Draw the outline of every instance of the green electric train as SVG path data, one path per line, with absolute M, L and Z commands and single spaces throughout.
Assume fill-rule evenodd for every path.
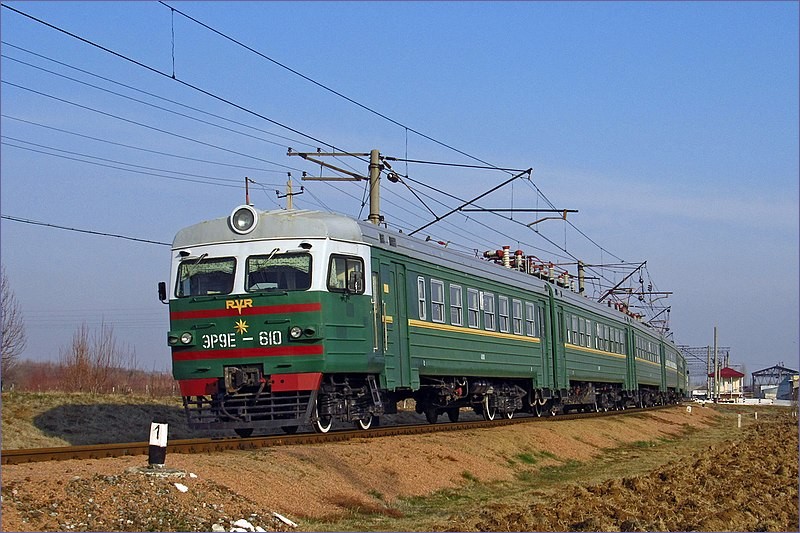
M 454 422 L 465 407 L 487 418 L 510 417 L 519 412 L 550 415 L 573 410 L 603 410 L 677 402 L 687 393 L 686 363 L 676 345 L 623 308 L 592 302 L 521 252 L 511 253 L 508 247 L 477 257 L 345 216 L 306 210 L 261 211 L 243 204 L 226 217 L 205 221 L 179 231 L 172 245 L 171 283 L 159 283 L 159 297 L 169 304 L 170 328 L 168 335 L 174 378 L 178 381 L 190 427 L 198 429 L 232 429 L 241 435 L 275 427 L 291 433 L 304 424 L 326 433 L 337 420 L 368 429 L 380 415 L 396 413 L 398 401 L 414 398 L 417 411 L 433 424 L 443 413 Z

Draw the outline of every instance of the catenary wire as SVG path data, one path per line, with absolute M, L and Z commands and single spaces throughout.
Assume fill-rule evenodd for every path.
M 75 38 L 128 61 L 132 62 L 160 75 L 171 78 L 180 83 L 197 91 L 224 102 L 232 106 L 259 117 L 272 123 L 301 135 L 305 137 L 335 149 L 336 147 L 271 119 L 203 89 L 158 70 L 93 42 L 18 10 L 3 4 L 2 6 L 30 19 Z M 489 165 L 487 162 L 452 147 L 435 139 L 429 137 L 419 132 L 370 109 L 350 99 L 343 95 L 339 95 L 358 105 L 387 119 L 411 132 L 421 136 L 473 159 Z M 571 227 L 572 227 L 596 246 L 598 246 L 601 250 L 613 255 L 600 246 L 572 223 L 568 221 Z M 192 18 L 196 22 L 221 35 L 226 38 L 230 38 L 208 26 Z M 309 78 L 306 78 L 310 81 L 330 90 L 330 89 Z M 541 191 L 537 190 L 548 203 L 551 203 Z M 550 241 L 556 248 L 563 249 L 551 241 Z M 179 12 L 180 14 L 189 18 L 186 14 Z M 164 4 L 167 7 L 174 10 L 171 6 Z M 251 49 L 252 52 L 259 53 L 256 51 Z M 294 71 L 293 71 L 297 74 L 306 77 Z M 232 40 L 238 44 L 238 41 Z
M 118 81 L 69 64 L 12 44 L 5 41 L 0 41 L 4 45 L 24 52 L 43 59 L 82 73 L 151 97 L 165 101 L 182 107 L 191 110 L 263 133 L 293 143 L 310 147 L 315 147 L 315 145 L 308 144 L 298 139 L 285 136 L 217 114 L 176 101 L 165 97 Z
M 91 136 L 48 125 L 35 122 L 4 114 L 0 114 L 0 117 L 21 122 L 27 124 L 94 141 L 162 156 L 208 164 L 246 170 L 251 170 L 270 173 L 284 173 L 284 170 L 272 170 L 259 167 L 254 167 L 191 157 L 159 151 L 117 142 L 106 139 Z
M 280 143 L 218 124 L 183 113 L 139 99 L 96 85 L 59 73 L 10 57 L 6 55 L 0 54 L 0 57 L 23 64 L 30 67 L 67 80 L 116 96 L 156 109 L 188 119 L 246 137 L 277 146 L 281 147 L 285 147 L 285 143 Z
M 0 215 L 0 218 L 16 222 L 53 228 L 69 231 L 121 239 L 156 245 L 171 246 L 171 243 L 157 241 L 133 237 L 124 235 L 70 227 L 64 226 L 7 215 Z
M 39 91 L 14 83 L 1 79 L 0 83 L 9 85 L 42 96 L 105 116 L 132 124 L 168 135 L 223 151 L 271 164 L 292 170 L 299 170 L 299 169 L 237 151 L 226 148 L 159 128 L 110 113 Z

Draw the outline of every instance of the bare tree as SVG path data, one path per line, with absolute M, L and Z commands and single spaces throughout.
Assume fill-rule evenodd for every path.
M 92 334 L 86 324 L 82 324 L 74 334 L 71 345 L 60 351 L 60 363 L 64 369 L 63 377 L 65 389 L 69 391 L 80 391 L 98 393 L 116 390 L 124 380 L 125 369 L 134 369 L 136 365 L 136 352 L 125 346 L 120 346 L 116 339 L 112 325 L 102 322 L 99 330 Z
M 2 300 L 2 365 L 0 369 L 4 382 L 13 371 L 26 345 L 27 339 L 25 330 L 24 319 L 21 309 L 11 288 L 10 283 L 6 275 L 5 266 L 2 266 L 1 284 L 0 288 Z
M 90 334 L 88 325 L 84 322 L 74 333 L 71 345 L 60 350 L 59 361 L 63 368 L 63 386 L 66 391 L 83 391 L 87 388 L 90 379 L 89 375 L 91 371 L 91 355 Z

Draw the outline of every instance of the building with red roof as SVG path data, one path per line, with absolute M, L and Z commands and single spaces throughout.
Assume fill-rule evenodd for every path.
M 712 379 L 712 390 L 718 390 L 719 394 L 718 401 L 726 401 L 735 402 L 743 399 L 743 392 L 742 379 L 746 376 L 732 368 L 725 367 L 719 370 L 719 389 L 714 385 L 713 381 L 715 378 L 714 372 L 707 375 Z

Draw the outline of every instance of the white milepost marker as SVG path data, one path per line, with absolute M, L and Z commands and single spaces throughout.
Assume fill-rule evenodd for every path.
M 149 447 L 148 466 L 152 468 L 163 468 L 165 464 L 167 442 L 168 424 L 154 421 L 151 423 L 150 434 Z

